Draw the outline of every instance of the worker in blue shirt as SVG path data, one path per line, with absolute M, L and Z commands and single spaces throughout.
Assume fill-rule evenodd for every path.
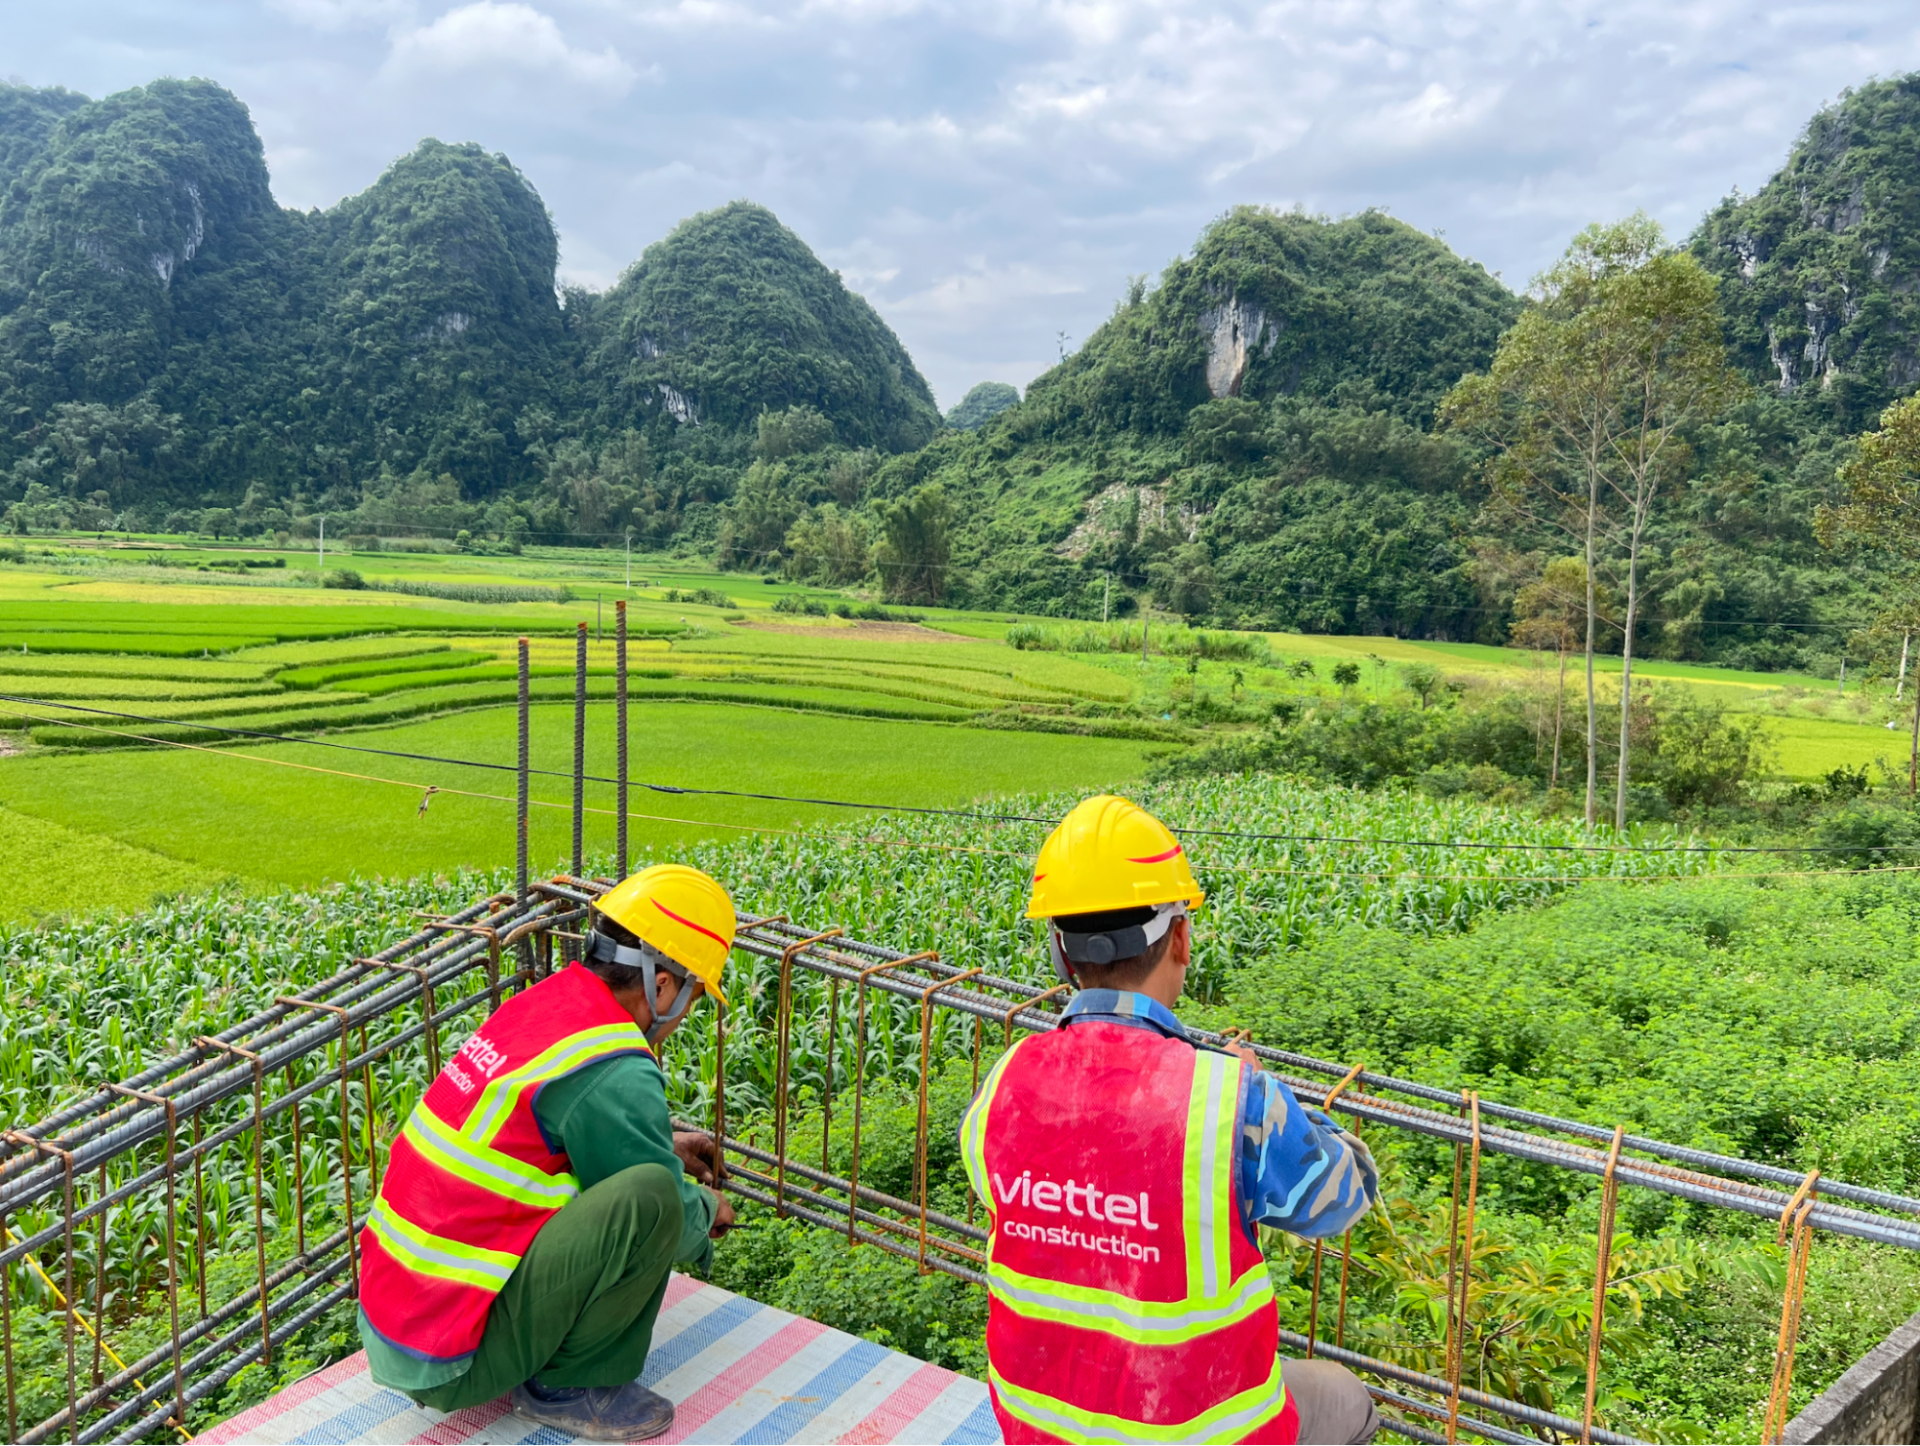
M 1306 1109 L 1248 1048 L 1221 1051 L 1191 1039 L 1174 1013 L 1191 964 L 1191 912 L 1204 901 L 1178 839 L 1157 819 L 1123 798 L 1104 795 L 1080 803 L 1046 841 L 1036 861 L 1029 917 L 1043 920 L 1056 975 L 1077 989 L 1057 1029 L 1016 1042 L 984 1080 L 959 1132 L 972 1187 L 989 1208 L 987 1374 L 997 1420 L 1007 1441 L 1205 1440 L 1366 1443 L 1381 1424 L 1366 1387 L 1332 1361 L 1277 1359 L 1278 1304 L 1257 1239 L 1260 1224 L 1312 1239 L 1340 1235 L 1376 1201 L 1378 1176 L 1366 1147 L 1320 1111 Z

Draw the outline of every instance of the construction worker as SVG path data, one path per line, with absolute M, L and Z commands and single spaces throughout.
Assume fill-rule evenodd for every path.
M 1377 1175 L 1367 1150 L 1320 1112 L 1303 1109 L 1283 1082 L 1260 1070 L 1250 1050 L 1232 1054 L 1193 1043 L 1174 1014 L 1191 956 L 1190 912 L 1203 901 L 1178 839 L 1158 820 L 1123 798 L 1102 795 L 1079 804 L 1046 840 L 1035 867 L 1029 917 L 1045 920 L 1053 964 L 1061 980 L 1079 987 L 1055 1031 L 1022 1039 L 994 1067 L 961 1126 L 961 1146 L 975 1190 L 990 1210 L 988 1376 L 994 1409 L 1007 1442 L 1181 1441 L 1368 1442 L 1380 1424 L 1365 1386 L 1343 1367 L 1324 1361 L 1279 1361 L 1275 1296 L 1254 1228 L 1263 1224 L 1312 1238 L 1339 1235 L 1377 1196 Z
M 726 890 L 698 869 L 665 863 L 635 874 L 597 900 L 578 959 L 507 1001 L 474 1032 L 429 1087 L 397 1140 L 361 1240 L 360 1329 L 374 1380 L 446 1413 L 509 1395 L 514 1414 L 560 1431 L 597 1440 L 643 1441 L 672 1427 L 674 1405 L 638 1383 L 674 1263 L 705 1263 L 735 1216 L 713 1189 L 718 1158 L 710 1136 L 673 1131 L 657 1049 L 706 991 L 722 1001 L 721 975 L 737 922 Z

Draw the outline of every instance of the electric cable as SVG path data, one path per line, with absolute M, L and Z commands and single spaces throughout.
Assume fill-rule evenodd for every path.
M 1871 853 L 1920 850 L 1920 844 L 1848 845 L 1782 845 L 1774 846 L 1687 844 L 1660 845 L 1525 843 L 1476 840 L 1386 839 L 1182 827 L 1170 827 L 1175 835 L 1267 842 L 1519 852 L 1558 852 L 1634 854 L 1734 854 Z M 205 729 L 235 737 L 308 745 L 448 766 L 517 773 L 517 765 L 355 745 L 328 739 L 234 728 L 193 719 L 166 718 L 0 692 L 0 702 L 87 713 L 151 725 Z M 1047 817 L 928 806 L 835 799 L 629 780 L 629 786 L 667 795 L 722 797 L 884 813 L 901 813 L 972 820 L 994 824 L 1019 823 L 1054 826 L 1059 820 Z M 572 779 L 570 771 L 532 768 L 528 772 L 542 776 Z M 586 781 L 615 786 L 618 780 L 588 773 Z M 60 726 L 86 726 L 51 718 L 38 720 Z M 140 741 L 166 745 L 174 740 L 140 737 Z

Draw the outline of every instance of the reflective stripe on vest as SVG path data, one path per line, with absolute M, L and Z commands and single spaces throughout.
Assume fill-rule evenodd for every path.
M 473 1286 L 496 1294 L 503 1287 L 519 1263 L 520 1256 L 444 1239 L 406 1221 L 390 1208 L 384 1198 L 377 1198 L 366 1225 L 396 1259 L 418 1273 L 452 1283 Z
M 584 1067 L 604 1055 L 632 1052 L 637 1038 L 645 1049 L 644 1036 L 634 1023 L 598 1026 L 564 1037 L 523 1066 L 488 1083 L 460 1131 L 470 1139 L 489 1143 L 526 1091 Z
M 1196 1051 L 1194 1079 L 1187 1110 L 1183 1174 L 1184 1200 L 1194 1203 L 1185 1213 L 1186 1297 L 1174 1302 L 1143 1301 L 1121 1293 L 1020 1274 L 988 1256 L 988 1290 L 1009 1309 L 1028 1318 L 1099 1329 L 1137 1344 L 1158 1345 L 1189 1341 L 1254 1314 L 1274 1299 L 1270 1275 L 1263 1261 L 1231 1280 L 1229 1232 L 1239 1228 L 1232 1202 L 1231 1178 L 1238 1107 L 1239 1060 L 1209 1051 Z M 962 1130 L 962 1152 L 978 1196 L 993 1200 L 985 1159 L 984 1132 L 1010 1053 L 993 1068 Z
M 578 1180 L 570 1174 L 549 1175 L 529 1164 L 464 1137 L 423 1105 L 412 1112 L 403 1129 L 403 1135 L 427 1160 L 481 1188 L 539 1209 L 558 1209 L 578 1195 Z
M 1284 1413 L 1287 1402 L 1280 1360 L 1276 1357 L 1268 1380 L 1239 1394 L 1184 1422 L 1153 1425 L 1075 1407 L 1059 1399 L 1011 1385 L 989 1363 L 988 1376 L 1002 1405 L 1022 1420 L 1062 1440 L 1075 1443 L 1237 1442 Z
M 395 1144 L 366 1225 L 360 1300 L 368 1322 L 382 1338 L 421 1360 L 464 1362 L 478 1348 L 492 1303 L 547 1220 L 580 1195 L 580 1184 L 533 1113 L 540 1088 L 602 1060 L 629 1054 L 652 1056 L 643 1034 L 598 978 L 576 964 L 517 995 L 493 1014 L 445 1067 L 415 1106 Z

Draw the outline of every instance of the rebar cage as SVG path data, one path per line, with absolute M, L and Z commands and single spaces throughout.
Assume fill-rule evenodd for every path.
M 293 1336 L 356 1293 L 358 1231 L 402 1111 L 440 1068 L 448 1029 L 471 1031 L 500 1000 L 563 962 L 593 899 L 613 882 L 562 875 L 425 922 L 416 934 L 126 1080 L 101 1084 L 44 1120 L 0 1133 L 0 1335 L 4 1335 L 8 1440 L 132 1441 L 186 1427 L 191 1413 L 256 1361 L 270 1364 Z M 1254 1044 L 1252 1050 L 1300 1095 L 1364 1131 L 1394 1130 L 1454 1151 L 1443 1373 L 1360 1353 L 1344 1341 L 1350 1242 L 1312 1246 L 1312 1294 L 1305 1331 L 1281 1333 L 1287 1351 L 1339 1361 L 1359 1371 L 1406 1439 L 1632 1441 L 1593 1424 L 1616 1198 L 1625 1186 L 1775 1221 L 1790 1248 L 1764 1437 L 1783 1430 L 1808 1259 L 1815 1231 L 1920 1250 L 1920 1200 L 1660 1142 Z M 743 921 L 737 946 L 762 986 L 735 992 L 737 1018 L 712 1010 L 711 1070 L 681 1084 L 686 1127 L 708 1129 L 723 1143 L 724 1187 L 743 1199 L 975 1285 L 985 1285 L 986 1216 L 970 1198 L 963 1215 L 932 1206 L 929 1086 L 944 1066 L 979 1077 L 983 1060 L 1017 1034 L 1056 1028 L 1064 992 L 778 918 Z M 1500 1155 L 1603 1182 L 1584 1417 L 1580 1420 L 1463 1383 L 1482 1158 Z M 868 1043 L 882 1034 L 894 1056 L 890 1079 L 918 1092 L 913 1187 L 905 1198 L 861 1182 L 863 1111 L 878 1071 Z M 20 1400 L 14 1356 L 37 1324 L 61 1332 L 65 1379 L 57 1399 Z M 142 1300 L 166 1322 L 162 1342 L 127 1359 L 113 1341 L 130 1323 L 111 1303 Z M 772 1049 L 772 1079 L 736 1080 L 730 1121 L 726 1042 L 749 1033 Z M 796 1001 L 825 995 L 826 1027 L 796 1030 Z

